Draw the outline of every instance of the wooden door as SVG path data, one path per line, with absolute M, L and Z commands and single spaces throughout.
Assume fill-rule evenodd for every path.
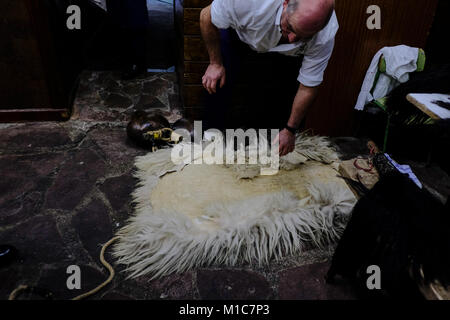
M 57 59 L 53 45 L 50 30 L 48 13 L 44 1 L 26 0 L 1 0 L 0 5 L 0 10 L 2 18 L 0 22 L 0 51 L 0 122 L 28 120 L 48 120 L 65 119 L 69 117 L 68 102 L 65 98 L 59 71 L 57 69 Z

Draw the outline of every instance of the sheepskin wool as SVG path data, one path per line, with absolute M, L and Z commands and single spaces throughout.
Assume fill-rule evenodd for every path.
M 315 161 L 331 162 L 337 160 L 336 152 L 329 146 L 329 142 L 323 137 L 299 136 L 296 141 L 296 150 L 288 157 L 280 159 L 280 167 L 286 166 L 288 170 L 282 168 L 277 175 L 269 176 L 254 176 L 250 179 L 240 179 L 232 165 L 176 164 L 171 161 L 171 149 L 163 149 L 136 159 L 136 176 L 141 181 L 133 194 L 135 206 L 135 214 L 117 234 L 119 238 L 113 253 L 119 263 L 125 265 L 130 278 L 148 274 L 156 278 L 176 272 L 183 272 L 200 266 L 217 265 L 231 266 L 244 263 L 267 263 L 271 260 L 300 252 L 307 242 L 321 247 L 338 240 L 345 227 L 356 200 L 353 194 L 344 182 L 336 177 L 335 167 Z

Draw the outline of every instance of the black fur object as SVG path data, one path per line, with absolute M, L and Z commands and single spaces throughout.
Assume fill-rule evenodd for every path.
M 401 84 L 390 92 L 386 102 L 387 110 L 393 116 L 391 119 L 396 122 L 403 123 L 411 117 L 415 116 L 424 120 L 428 119 L 428 116 L 426 115 L 419 109 L 406 100 L 406 96 L 411 93 L 435 93 L 450 94 L 450 64 L 446 64 L 427 69 L 421 72 L 412 73 L 408 82 Z
M 407 100 L 406 96 L 411 93 L 433 93 L 450 94 L 450 64 L 436 65 L 421 72 L 412 73 L 408 82 L 401 84 L 393 90 L 392 90 L 387 99 L 386 104 L 387 110 L 390 115 L 391 126 L 390 130 L 388 143 L 389 151 L 403 157 L 414 158 L 429 154 L 431 160 L 439 164 L 446 172 L 450 174 L 450 157 L 447 150 L 450 143 L 450 119 L 445 119 L 429 123 L 429 116 L 427 115 Z M 429 161 L 422 157 L 421 161 Z
M 132 141 L 138 146 L 147 149 L 151 149 L 154 147 L 160 147 L 167 144 L 164 142 L 145 137 L 145 133 L 149 131 L 157 130 L 166 128 L 170 128 L 170 123 L 162 114 L 158 112 L 148 113 L 142 110 L 134 111 L 130 121 L 127 126 L 127 134 L 131 141 Z
M 355 205 L 351 218 L 335 251 L 327 277 L 327 282 L 332 282 L 337 274 L 357 282 L 359 287 L 369 293 L 365 283 L 370 275 L 366 273 L 369 265 L 376 265 L 380 267 L 382 292 L 390 297 L 401 297 L 410 296 L 413 281 L 409 273 L 411 267 L 417 269 L 422 267 L 426 282 L 437 279 L 444 285 L 450 284 L 450 213 L 448 209 L 448 203 L 444 206 L 430 195 L 427 191 L 420 189 L 405 175 L 395 172 L 385 176 L 364 196 Z

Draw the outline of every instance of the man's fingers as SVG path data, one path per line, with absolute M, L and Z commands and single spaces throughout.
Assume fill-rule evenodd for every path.
M 202 84 L 205 89 L 207 89 L 206 83 L 206 79 L 204 75 L 202 78 Z
M 218 81 L 206 78 L 202 81 L 203 86 L 208 92 L 210 94 L 216 93 L 216 86 L 217 82 Z
M 209 94 L 212 94 L 213 92 L 213 86 L 214 80 L 211 80 L 211 78 L 208 82 L 208 90 Z
M 203 86 L 207 91 L 210 95 L 211 93 L 210 84 L 210 80 L 205 76 L 204 75 L 202 82 Z
M 217 81 L 218 80 L 212 80 L 211 83 L 211 91 L 214 93 L 216 93 Z
M 203 87 L 208 91 L 208 80 L 205 78 L 202 83 L 203 83 Z
M 222 88 L 225 84 L 226 77 L 225 74 L 221 77 L 220 84 L 220 88 Z

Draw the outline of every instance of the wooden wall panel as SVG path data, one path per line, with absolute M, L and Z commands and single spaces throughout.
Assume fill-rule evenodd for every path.
M 0 54 L 1 58 L 0 67 L 2 71 L 0 75 L 0 122 L 64 120 L 70 116 L 70 110 L 68 94 L 64 86 L 63 72 L 69 74 L 68 70 L 59 65 L 59 57 L 55 48 L 55 40 L 51 24 L 51 15 L 47 1 L 21 0 L 22 1 L 4 0 L 0 2 L 0 11 L 2 15 L 0 22 Z
M 201 36 L 185 36 L 184 39 L 184 60 L 187 61 L 209 61 L 209 57 L 202 39 Z
M 181 11 L 176 18 L 182 26 L 182 31 L 180 35 L 181 45 L 181 57 L 182 62 L 179 64 L 178 73 L 180 81 L 181 95 L 182 93 L 185 116 L 192 119 L 200 119 L 203 114 L 203 108 L 207 94 L 201 84 L 201 79 L 208 65 L 209 57 L 200 34 L 200 29 L 199 22 L 201 10 L 212 2 L 212 0 L 176 0 L 183 7 L 176 10 Z
M 200 29 L 200 23 L 199 23 L 201 8 L 187 8 L 185 9 L 184 10 L 184 34 L 187 35 L 199 35 Z
M 184 0 L 184 7 L 187 8 L 203 8 L 209 5 L 212 1 L 213 0 Z
M 36 103 L 40 106 L 50 106 L 50 99 L 45 77 L 41 76 L 46 73 L 40 60 L 42 60 L 38 40 L 32 18 L 32 14 L 27 6 L 27 1 L 7 0 L 2 0 L 0 3 L 0 12 L 2 12 L 2 18 L 0 21 L 0 41 L 1 59 L 0 66 L 2 74 L 0 78 L 0 109 L 32 108 L 37 106 Z
M 319 96 L 306 118 L 306 126 L 317 133 L 334 136 L 351 134 L 354 114 L 353 110 L 365 73 L 375 53 L 384 46 L 390 46 L 402 44 L 419 47 L 425 47 L 426 41 L 433 19 L 438 0 L 414 0 L 404 1 L 382 0 L 336 0 L 336 11 L 340 27 L 336 39 L 335 49 L 329 64 Z M 201 77 L 207 65 L 208 56 L 201 37 L 197 18 L 201 9 L 209 4 L 212 0 L 184 0 L 183 19 L 183 59 L 181 77 L 185 108 L 190 110 L 191 114 L 197 114 L 204 100 L 205 93 L 201 88 Z M 365 12 L 370 5 L 377 5 L 381 7 L 382 21 L 382 30 L 368 30 L 365 24 L 369 15 Z M 249 61 L 257 61 L 261 63 L 271 63 L 261 56 L 254 55 L 248 58 Z M 276 95 L 276 85 L 272 89 Z M 240 82 L 248 81 L 243 77 Z
M 325 75 L 325 80 L 318 99 L 308 114 L 306 120 L 306 125 L 317 133 L 334 136 L 351 134 L 353 122 L 354 108 L 367 69 L 375 53 L 383 47 L 403 44 L 415 47 L 424 47 L 432 22 L 438 0 L 416 0 L 402 1 L 380 0 L 336 0 L 336 11 L 340 26 L 336 39 L 335 48 Z M 377 5 L 381 7 L 382 21 L 381 30 L 369 30 L 366 26 L 366 21 L 369 16 L 366 12 L 369 5 Z

